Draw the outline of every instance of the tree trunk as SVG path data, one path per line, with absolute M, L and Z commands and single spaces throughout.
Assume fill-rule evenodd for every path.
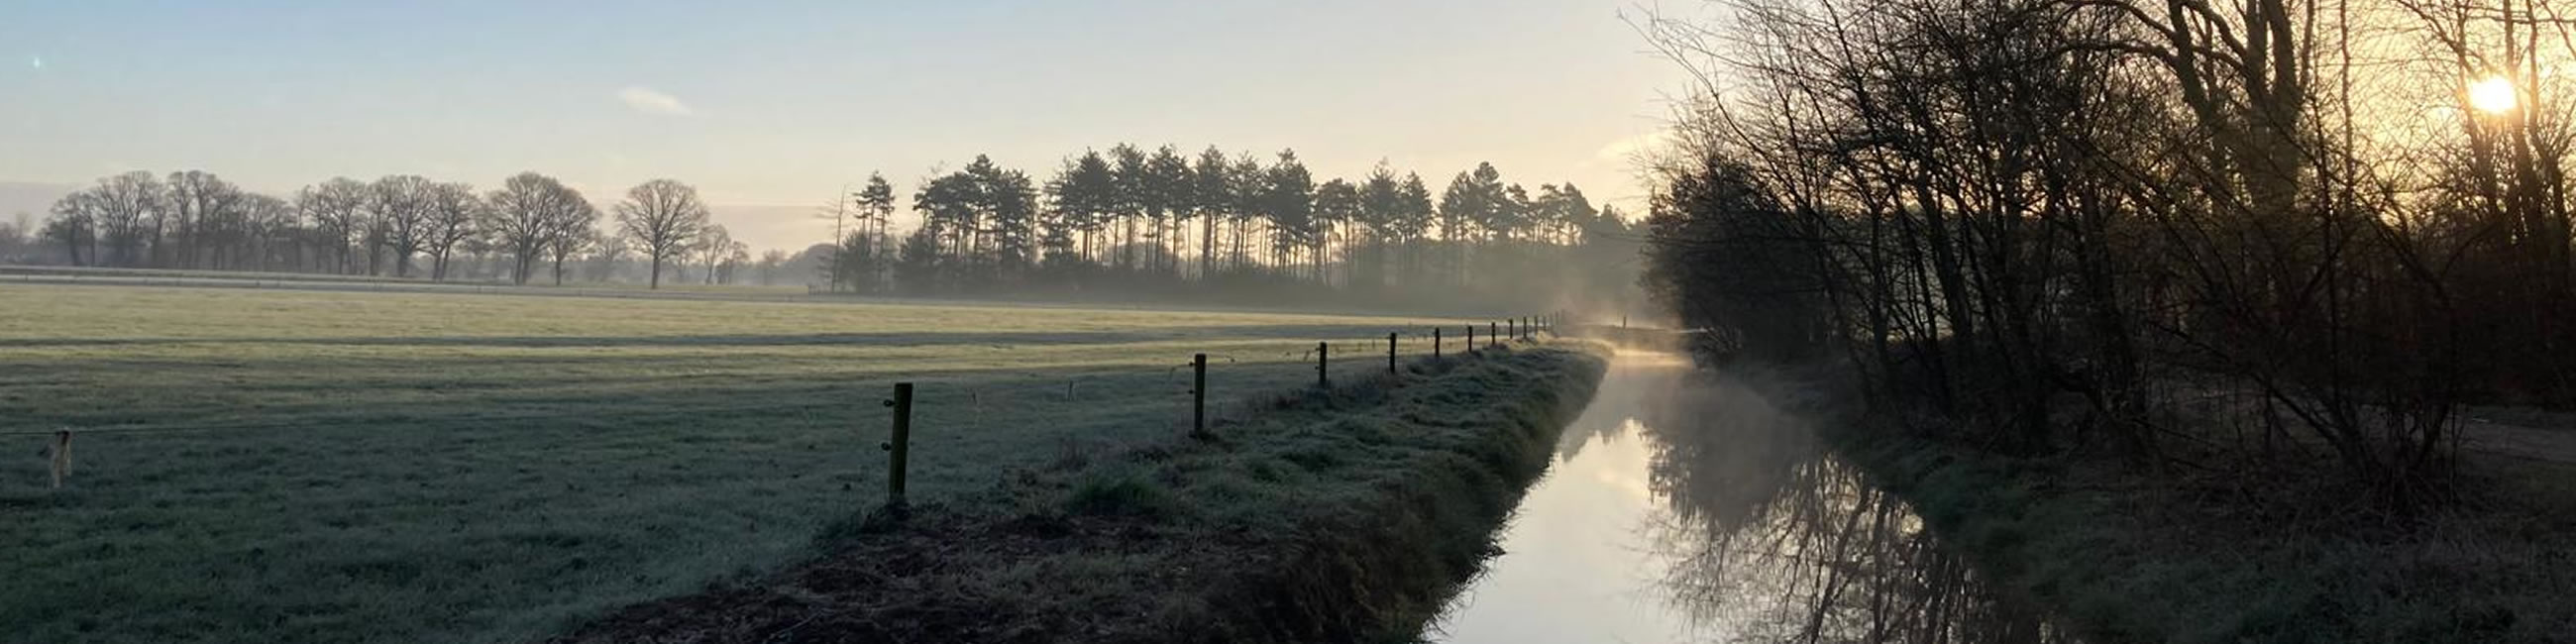
M 1216 234 L 1217 214 L 1214 210 L 1202 211 L 1201 252 L 1200 262 L 1201 267 L 1200 280 L 1205 281 L 1213 275 L 1213 263 Z

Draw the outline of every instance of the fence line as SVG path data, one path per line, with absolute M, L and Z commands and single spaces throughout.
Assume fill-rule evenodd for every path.
M 76 434 L 147 434 L 226 431 L 298 431 L 363 429 L 384 421 L 349 419 L 329 422 L 242 422 L 165 426 L 147 423 L 29 430 L 0 430 L 0 436 L 45 436 L 54 488 L 60 488 L 70 469 L 70 443 Z M 849 408 L 847 401 L 746 404 L 646 410 L 492 414 L 438 418 L 447 423 L 502 423 L 580 418 L 652 418 L 747 412 L 802 411 Z M 1168 382 L 1183 368 L 1193 368 L 1192 386 L 1184 392 L 1191 396 L 1191 438 L 1211 438 L 1206 403 L 1208 392 L 1206 376 L 1210 354 L 1198 353 L 1189 361 L 1172 366 L 1091 371 L 1066 378 L 1062 384 L 1065 401 L 1076 400 L 1079 383 L 1107 376 L 1162 372 Z M 888 507 L 901 509 L 912 419 L 916 405 L 914 381 L 896 382 L 894 396 L 882 402 L 893 409 L 890 440 L 880 446 L 891 454 Z M 1435 340 L 1430 352 L 1416 352 L 1418 360 L 1447 361 L 1436 341 L 1442 337 L 1437 326 L 1428 334 L 1401 329 L 1386 334 L 1387 377 L 1401 376 L 1402 338 Z M 987 394 L 1057 389 L 1054 382 L 963 388 L 977 426 L 981 426 L 982 400 Z M 1315 359 L 1315 389 L 1331 391 L 1331 359 L 1337 343 L 1327 340 L 1318 342 L 1303 355 Z M 1517 318 L 1512 338 L 1493 337 L 1494 346 L 1535 339 L 1538 317 Z M 1366 356 L 1377 346 L 1374 340 L 1341 343 L 1340 350 Z M 1228 363 L 1239 362 L 1231 356 L 1219 354 Z M 1470 345 L 1465 353 L 1473 355 L 1477 347 Z

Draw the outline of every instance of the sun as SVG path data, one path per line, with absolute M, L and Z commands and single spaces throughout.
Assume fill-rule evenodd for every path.
M 2517 107 L 2518 101 L 2517 91 L 2511 80 L 2501 76 L 2491 76 L 2470 83 L 2467 87 L 2467 99 L 2470 106 L 2478 111 L 2490 114 L 2501 114 L 2513 111 Z

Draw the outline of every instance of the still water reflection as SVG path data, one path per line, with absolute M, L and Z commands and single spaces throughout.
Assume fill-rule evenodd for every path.
M 1622 353 L 1607 375 L 1595 400 L 1565 432 L 1548 478 L 1532 489 L 1500 540 L 1507 553 L 1489 562 L 1486 574 L 1455 599 L 1429 639 L 1456 642 L 1777 642 L 2041 643 L 2067 640 L 2029 612 L 1993 596 L 1963 561 L 1943 549 L 1903 502 L 1867 484 L 1858 472 L 1825 452 L 1806 420 L 1729 376 L 1696 370 L 1678 356 Z

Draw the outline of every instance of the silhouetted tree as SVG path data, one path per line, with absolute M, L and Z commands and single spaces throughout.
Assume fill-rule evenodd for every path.
M 649 259 L 649 288 L 658 289 L 664 264 L 684 258 L 691 245 L 709 225 L 709 214 L 694 188 L 674 180 L 657 178 L 629 189 L 626 199 L 614 207 L 622 234 L 641 248 Z
M 244 192 L 213 174 L 192 170 L 170 173 L 166 185 L 167 193 L 159 217 L 154 218 L 153 259 L 154 266 L 186 268 L 221 268 L 221 258 L 205 252 L 210 246 L 217 247 L 237 234 L 242 219 Z
M 64 196 L 52 205 L 52 216 L 41 233 L 44 238 L 63 245 L 73 266 L 86 266 L 85 258 L 90 262 L 97 262 L 98 225 L 103 207 L 95 190 L 83 190 Z
M 1154 243 L 1155 270 L 1171 276 L 1179 273 L 1178 254 L 1173 247 L 1186 228 L 1186 222 L 1195 208 L 1195 192 L 1192 185 L 1192 170 L 1188 159 L 1180 154 L 1175 146 L 1165 145 L 1158 148 L 1147 162 L 1143 184 L 1144 208 L 1151 225 L 1149 237 Z
M 502 188 L 487 195 L 483 221 L 480 226 L 491 235 L 498 248 L 510 254 L 513 259 L 512 282 L 524 285 L 529 280 L 534 263 L 569 229 L 568 222 L 594 217 L 592 208 L 579 193 L 551 177 L 531 172 L 508 177 Z
M 337 177 L 299 192 L 296 199 L 297 207 L 320 228 L 319 239 L 329 246 L 334 257 L 337 271 L 344 274 L 352 271 L 351 245 L 359 236 L 370 191 L 367 184 L 345 177 Z
M 1350 229 L 1360 217 L 1361 207 L 1358 191 L 1352 184 L 1340 179 L 1332 179 L 1316 187 L 1313 204 L 1315 227 L 1314 251 L 1320 274 L 1323 266 L 1332 260 L 1333 238 L 1337 232 L 1347 238 Z M 1347 240 L 1345 241 L 1344 256 L 1348 256 Z M 1329 276 L 1319 274 L 1318 279 L 1323 280 Z
M 1214 276 L 1218 234 L 1222 216 L 1235 202 L 1232 191 L 1231 168 L 1226 156 L 1220 149 L 1210 146 L 1198 155 L 1190 177 L 1189 185 L 1190 203 L 1201 223 L 1200 249 L 1200 275 L 1203 280 Z
M 1051 202 L 1050 226 L 1059 229 L 1054 236 L 1075 254 L 1075 261 L 1057 263 L 1064 266 L 1076 266 L 1093 261 L 1092 233 L 1100 228 L 1101 223 L 1114 214 L 1118 197 L 1115 174 L 1107 160 L 1096 152 L 1086 151 L 1082 156 L 1068 160 L 1046 187 L 1046 193 Z
M 1038 260 L 1039 218 L 1038 191 L 1030 179 L 1019 170 L 998 170 L 978 178 L 989 216 L 998 279 L 1013 282 L 1026 279 L 1029 271 Z
M 935 292 L 943 287 L 941 278 L 942 232 L 937 221 L 926 221 L 906 236 L 900 247 L 900 255 L 894 270 L 896 283 L 907 293 L 922 294 Z M 916 200 L 916 208 L 920 207 Z
M 1267 170 L 1266 181 L 1258 202 L 1258 211 L 1273 228 L 1272 249 L 1281 263 L 1292 263 L 1306 251 L 1316 247 L 1321 236 L 1315 219 L 1314 200 L 1315 185 L 1311 175 L 1292 150 L 1282 150 L 1272 167 Z M 1321 272 L 1322 258 L 1316 258 L 1311 265 L 1317 274 Z
M 603 235 L 596 227 L 599 213 L 595 206 L 575 193 L 567 205 L 555 211 L 547 223 L 543 248 L 551 261 L 554 284 L 560 287 L 564 282 L 567 261 L 573 255 L 595 246 Z
M 2337 4 L 2263 0 L 2216 4 L 2174 0 L 1940 2 L 1935 0 L 1869 0 L 1831 7 L 1767 0 L 1727 0 L 1744 19 L 1723 30 L 1653 18 L 1644 26 L 1667 53 L 1701 64 L 1704 103 L 1692 107 L 1653 216 L 1658 287 L 1691 324 L 1761 345 L 1811 338 L 1849 353 L 1885 396 L 1925 405 L 1998 449 L 2037 453 L 2073 440 L 2102 440 L 2143 456 L 2164 457 L 2160 380 L 2207 375 L 2261 397 L 2264 459 L 2289 426 L 2307 432 L 2378 498 L 2406 503 L 2430 497 L 2448 466 L 2455 407 L 2470 395 L 2549 395 L 2569 356 L 2540 357 L 2541 369 L 2487 369 L 2507 355 L 2559 350 L 2567 315 L 2565 193 L 2553 160 L 2565 150 L 2564 105 L 2480 111 L 2462 103 L 2459 78 L 2498 74 L 2526 81 L 2520 97 L 2539 99 L 2539 65 L 2518 45 L 2489 60 L 2483 43 L 2523 42 L 2564 25 L 2511 7 L 2408 2 L 2401 12 L 2367 16 Z M 2355 78 L 2412 69 L 2442 81 L 2359 89 Z M 2078 433 L 2062 421 L 2070 398 L 2089 408 Z M 2377 52 L 2364 62 L 2351 53 L 2364 32 Z M 2389 132 L 2457 132 L 2450 140 Z
M 408 278 L 413 256 L 429 243 L 431 212 L 429 205 L 434 184 L 425 178 L 414 175 L 394 175 L 381 178 L 370 186 L 370 208 L 375 218 L 383 222 L 382 244 L 394 254 L 395 276 Z
M 1139 225 L 1149 202 L 1158 199 L 1149 171 L 1147 154 L 1131 144 L 1121 143 L 1112 147 L 1108 156 L 1112 166 L 1112 197 L 1110 201 L 1110 219 L 1116 232 L 1112 265 L 1122 270 L 1134 271 L 1138 264 L 1135 252 Z
M 471 185 L 463 183 L 438 183 L 430 186 L 425 197 L 425 205 L 428 215 L 425 238 L 426 248 L 432 259 L 432 280 L 446 281 L 451 255 L 459 243 L 479 233 L 476 224 L 483 206 Z
M 887 232 L 892 217 L 896 210 L 894 190 L 881 174 L 872 172 L 864 187 L 854 196 L 860 228 L 855 239 L 842 239 L 840 253 L 835 258 L 836 263 L 847 257 L 851 264 L 846 267 L 836 267 L 832 270 L 837 277 L 834 283 L 851 285 L 863 292 L 874 291 L 885 278 L 891 247 Z
M 1257 232 L 1255 224 L 1264 222 L 1265 199 L 1270 193 L 1271 178 L 1250 153 L 1244 153 L 1233 162 L 1227 174 L 1231 193 L 1229 215 L 1232 266 L 1235 271 L 1247 270 L 1254 259 L 1248 252 Z

